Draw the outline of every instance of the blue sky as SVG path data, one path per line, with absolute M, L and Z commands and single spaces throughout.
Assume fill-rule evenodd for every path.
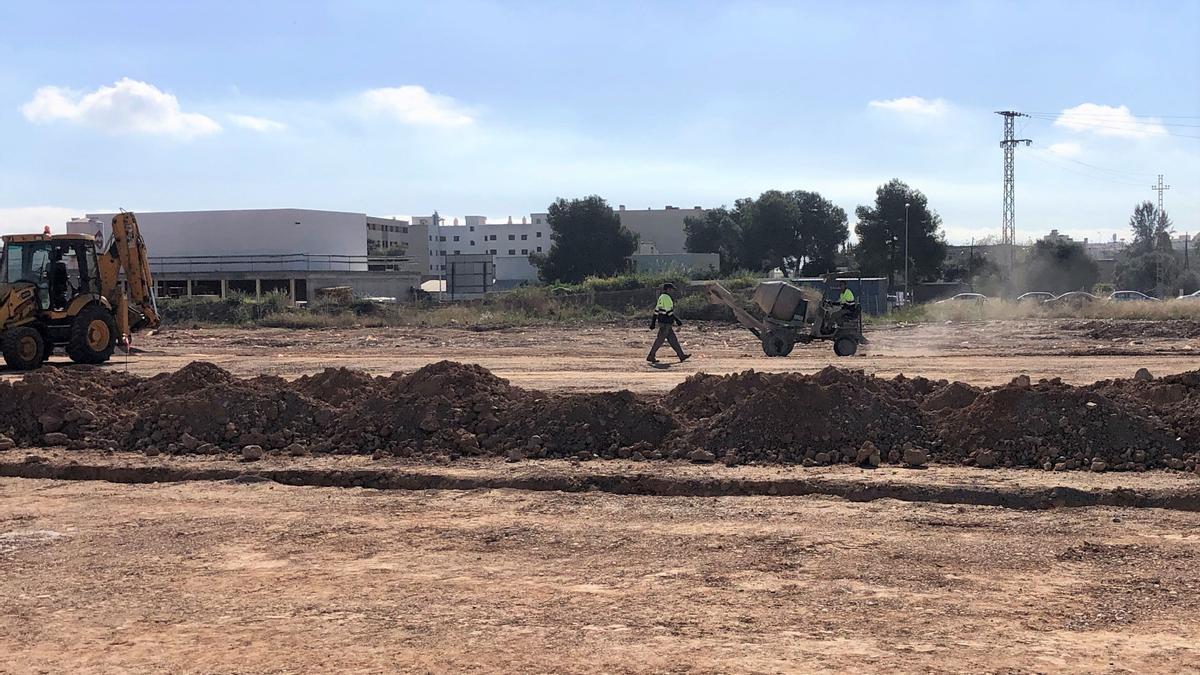
M 1164 199 L 1179 232 L 1200 229 L 1200 0 L 1165 2 L 421 2 L 16 2 L 0 2 L 0 232 L 26 229 L 87 211 L 300 207 L 391 214 L 516 215 L 543 210 L 554 197 L 596 194 L 629 207 L 719 205 L 772 188 L 818 190 L 848 210 L 872 200 L 875 186 L 895 176 L 926 192 L 953 242 L 999 233 L 1001 190 L 1001 120 L 992 111 L 1010 108 L 1039 114 L 1019 121 L 1020 134 L 1035 141 L 1017 155 L 1017 229 L 1021 240 L 1057 228 L 1082 238 L 1122 234 L 1135 203 L 1156 197 L 1149 187 L 1161 172 L 1172 187 Z

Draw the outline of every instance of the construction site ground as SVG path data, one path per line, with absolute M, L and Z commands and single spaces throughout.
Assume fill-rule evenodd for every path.
M 0 672 L 874 672 L 1195 672 L 1200 655 L 1200 476 L 1183 471 L 1101 472 L 935 466 L 924 469 L 777 465 L 733 466 L 681 462 L 467 459 L 275 454 L 250 463 L 230 454 L 159 454 L 19 447 L 0 454 Z M 997 386 L 1021 373 L 1085 384 L 1148 368 L 1156 377 L 1200 368 L 1200 334 L 1193 322 L 1059 321 L 884 325 L 867 331 L 872 343 L 860 356 L 838 359 L 826 343 L 799 348 L 787 359 L 767 359 L 749 333 L 723 324 L 688 324 L 679 332 L 694 360 L 659 370 L 640 362 L 652 334 L 639 324 L 485 330 L 387 328 L 343 330 L 173 328 L 138 340 L 139 352 L 108 367 L 151 376 L 203 359 L 241 376 L 275 374 L 289 379 L 338 365 L 387 375 L 446 359 L 481 364 L 516 385 L 555 392 L 629 390 L 664 393 L 695 372 L 816 371 L 828 365 Z
M 291 378 L 336 365 L 384 375 L 445 359 L 478 364 L 522 387 L 554 391 L 606 391 L 624 388 L 639 392 L 666 391 L 697 371 L 718 374 L 745 370 L 814 372 L 827 365 L 860 369 L 887 377 L 900 373 L 936 379 L 958 380 L 979 386 L 1005 383 L 1019 373 L 1080 383 L 1130 375 L 1141 366 L 1159 375 L 1194 369 L 1200 365 L 1200 321 L 1150 322 L 1099 320 L 1029 320 L 878 325 L 865 330 L 871 342 L 855 357 L 838 358 L 827 341 L 798 347 L 786 358 L 765 358 L 757 339 L 739 326 L 697 321 L 678 329 L 681 341 L 694 358 L 677 366 L 668 346 L 658 354 L 669 368 L 651 369 L 642 361 L 654 335 L 641 323 L 478 329 L 383 328 L 332 330 L 209 328 L 165 328 L 154 335 L 138 337 L 133 358 L 115 356 L 111 366 L 142 375 L 176 370 L 195 360 L 209 361 L 240 376 L 271 374 Z M 61 355 L 51 362 L 67 363 Z M 1164 332 L 1163 323 L 1176 325 Z

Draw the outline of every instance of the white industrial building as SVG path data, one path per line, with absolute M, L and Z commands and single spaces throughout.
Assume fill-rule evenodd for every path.
M 412 217 L 410 222 L 427 227 L 429 274 L 438 277 L 448 273 L 446 256 L 465 255 L 492 255 L 495 272 L 495 288 L 500 289 L 538 280 L 537 269 L 529 261 L 529 255 L 547 252 L 550 246 L 550 231 L 546 214 L 536 213 L 521 217 L 519 223 L 510 217 L 505 222 L 489 222 L 485 216 L 466 216 L 462 219 L 437 216 L 437 225 L 433 216 Z
M 361 213 L 300 209 L 230 210 L 162 212 L 137 212 L 137 220 L 150 254 L 150 262 L 161 295 L 225 295 L 231 291 L 258 294 L 270 291 L 287 291 L 294 300 L 308 300 L 309 291 L 332 286 L 351 286 L 359 295 L 408 298 L 419 285 L 427 264 L 424 228 L 395 219 L 369 217 Z M 67 222 L 67 232 L 108 236 L 113 213 L 93 213 Z

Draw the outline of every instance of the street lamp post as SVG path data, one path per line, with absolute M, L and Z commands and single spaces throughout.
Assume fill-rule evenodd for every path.
M 911 293 L 909 283 L 909 213 L 910 203 L 906 201 L 905 205 L 905 260 L 904 283 L 904 288 L 907 300 L 911 299 Z

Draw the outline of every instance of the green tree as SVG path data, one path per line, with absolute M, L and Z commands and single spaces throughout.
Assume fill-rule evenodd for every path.
M 1096 284 L 1099 278 L 1099 265 L 1087 252 L 1083 245 L 1077 242 L 1040 240 L 1034 244 L 1029 257 L 1020 273 L 1023 280 L 1022 288 L 1026 291 L 1044 291 L 1058 294 L 1070 291 L 1089 290 Z
M 722 272 L 728 272 L 737 269 L 741 266 L 741 230 L 739 225 L 725 206 L 707 210 L 702 217 L 686 216 L 684 226 L 686 237 L 685 247 L 687 251 L 695 253 L 716 253 L 720 255 L 720 264 Z
M 801 218 L 799 207 L 794 199 L 779 190 L 768 190 L 755 199 L 742 199 L 735 202 L 735 209 L 742 233 L 742 254 L 744 262 L 752 269 L 767 270 L 776 268 L 787 269 L 787 264 L 799 248 L 799 229 Z
M 929 209 L 926 196 L 898 179 L 894 179 L 878 188 L 873 206 L 857 206 L 856 213 L 858 220 L 855 229 L 859 242 L 855 249 L 856 262 L 862 272 L 886 276 L 892 286 L 897 276 L 902 276 L 905 268 L 906 208 L 907 203 L 907 244 L 911 281 L 930 280 L 936 278 L 946 254 L 947 247 L 940 231 L 941 220 L 937 213 Z
M 546 282 L 560 281 L 576 284 L 589 276 L 610 276 L 626 271 L 628 267 L 627 259 L 637 250 L 638 236 L 622 226 L 618 216 L 603 198 L 593 195 L 580 199 L 558 199 L 548 207 L 551 244 L 548 253 L 530 256 L 531 263 L 538 267 L 540 278 Z
M 1167 253 L 1172 252 L 1171 235 L 1173 231 L 1173 225 L 1166 211 L 1159 213 L 1151 201 L 1144 201 L 1136 206 L 1129 223 L 1133 238 L 1127 252 L 1134 257 L 1155 251 Z
M 797 190 L 786 194 L 797 203 L 799 217 L 792 255 L 798 275 L 812 276 L 834 271 L 836 267 L 835 259 L 839 250 L 848 241 L 849 231 L 848 220 L 845 211 L 817 193 Z

